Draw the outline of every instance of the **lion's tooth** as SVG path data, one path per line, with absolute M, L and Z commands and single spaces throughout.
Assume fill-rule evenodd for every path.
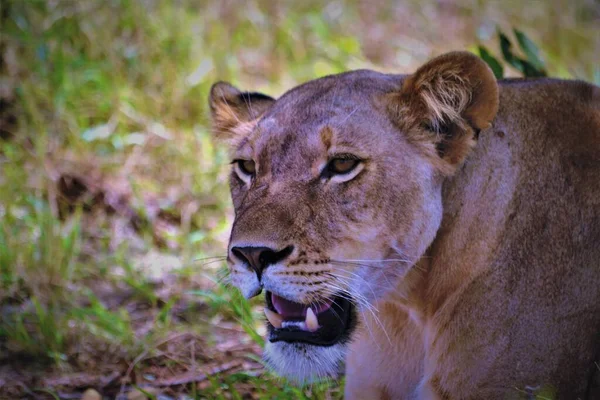
M 305 323 L 307 330 L 311 332 L 315 332 L 319 327 L 317 317 L 311 307 L 307 308 Z
M 265 315 L 271 324 L 274 328 L 280 329 L 282 325 L 283 317 L 279 314 L 265 307 L 264 310 Z

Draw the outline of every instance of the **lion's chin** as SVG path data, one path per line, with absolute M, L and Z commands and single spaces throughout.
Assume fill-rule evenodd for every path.
M 268 367 L 279 375 L 288 379 L 294 383 L 300 385 L 311 383 L 325 379 L 334 379 L 340 376 L 344 371 L 344 364 L 347 347 L 347 343 L 338 343 L 327 347 L 298 342 L 291 343 L 285 342 L 266 342 L 264 353 L 264 359 Z

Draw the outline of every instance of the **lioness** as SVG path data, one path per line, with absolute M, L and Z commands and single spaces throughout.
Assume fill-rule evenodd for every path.
M 262 94 L 243 92 L 224 82 L 213 85 L 210 102 L 216 135 L 230 142 L 233 158 L 230 182 L 235 214 L 228 252 L 231 281 L 248 299 L 265 290 L 268 337 L 264 359 L 277 373 L 301 382 L 338 375 L 345 365 L 347 399 L 515 399 L 542 390 L 560 400 L 590 397 L 600 351 L 600 88 L 583 82 L 548 79 L 497 81 L 486 64 L 472 54 L 456 51 L 431 60 L 411 75 L 392 75 L 362 70 L 321 78 L 292 89 L 277 100 Z

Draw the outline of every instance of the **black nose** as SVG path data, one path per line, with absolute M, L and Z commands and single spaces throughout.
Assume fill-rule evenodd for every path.
M 265 247 L 233 247 L 231 251 L 235 257 L 247 263 L 256 273 L 259 280 L 261 279 L 262 271 L 270 265 L 274 264 L 283 260 L 291 254 L 294 248 L 293 246 L 289 246 L 279 251 L 278 251 Z

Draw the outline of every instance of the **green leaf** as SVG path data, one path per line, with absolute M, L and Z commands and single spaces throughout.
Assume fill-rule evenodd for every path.
M 537 68 L 526 60 L 520 60 L 523 68 L 523 75 L 526 77 L 542 77 L 547 76 L 546 72 L 543 69 L 541 70 Z
M 509 39 L 505 34 L 500 31 L 498 31 L 499 38 L 501 51 L 504 59 L 507 63 L 515 68 L 521 72 L 524 72 L 524 68 L 521 61 L 512 51 L 512 45 Z
M 513 31 L 516 37 L 520 47 L 526 56 L 528 61 L 538 70 L 543 71 L 545 68 L 543 63 L 539 56 L 539 50 L 537 46 L 521 31 L 515 28 Z
M 513 53 L 512 48 L 512 44 L 506 35 L 500 31 L 498 31 L 500 43 L 500 46 L 504 60 L 510 65 L 522 73 L 526 77 L 542 77 L 547 75 L 545 69 L 536 67 L 531 61 L 520 58 Z M 531 43 L 531 45 L 535 47 L 535 52 L 538 49 Z M 517 40 L 523 40 L 522 38 Z M 532 42 L 528 38 L 529 42 Z M 519 42 L 521 46 L 521 42 Z
M 482 46 L 478 46 L 479 55 L 482 60 L 485 61 L 492 70 L 497 80 L 503 78 L 504 69 L 501 63 L 493 56 L 491 54 L 486 48 Z

